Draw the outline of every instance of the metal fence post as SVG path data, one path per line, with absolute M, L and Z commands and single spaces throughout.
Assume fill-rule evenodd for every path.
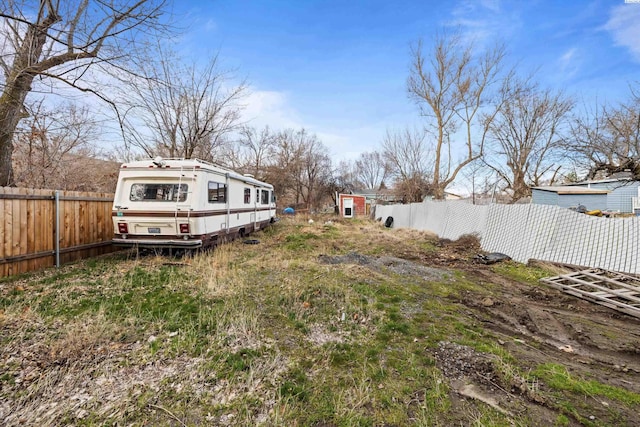
M 60 268 L 60 201 L 59 192 L 57 189 L 55 192 L 55 235 L 55 262 L 56 268 Z

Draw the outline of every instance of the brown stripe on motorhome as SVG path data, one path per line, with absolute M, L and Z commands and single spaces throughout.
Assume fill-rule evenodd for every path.
M 210 233 L 200 234 L 188 234 L 190 235 L 180 234 L 154 235 L 140 234 L 127 234 L 129 240 L 147 241 L 152 242 L 159 239 L 168 239 L 183 240 L 185 236 L 189 236 L 189 240 L 193 240 L 197 239 L 206 240 L 218 236 L 223 236 L 230 234 L 239 233 L 241 229 L 245 229 L 249 227 L 251 232 L 257 230 L 252 222 L 251 224 L 236 226 L 229 229 L 222 229 Z M 270 221 L 267 220 L 258 222 L 260 228 L 267 226 Z
M 118 246 L 131 247 L 165 247 L 188 248 L 190 242 L 200 241 L 199 245 L 192 248 L 202 247 L 206 247 L 217 244 L 219 237 L 233 239 L 238 236 L 243 236 L 240 231 L 244 230 L 245 234 L 253 232 L 266 226 L 272 221 L 264 220 L 259 222 L 257 227 L 253 223 L 246 225 L 233 227 L 227 230 L 220 230 L 210 233 L 195 235 L 189 235 L 185 241 L 185 235 L 144 235 L 128 234 L 126 239 L 117 239 L 113 243 Z M 171 240 L 175 240 L 172 244 Z
M 147 217 L 168 217 L 172 218 L 179 217 L 187 218 L 202 217 L 225 215 L 227 214 L 227 210 L 204 211 L 141 211 L 137 210 L 133 211 L 129 210 L 112 211 L 112 217 L 129 217 L 134 216 L 138 217 L 142 216 Z M 246 209 L 231 209 L 228 214 L 249 213 L 267 211 L 275 208 L 267 208 L 252 209 L 254 208 Z

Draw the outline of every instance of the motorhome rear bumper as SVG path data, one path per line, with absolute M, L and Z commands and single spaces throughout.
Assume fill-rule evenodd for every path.
M 116 246 L 133 248 L 131 247 L 144 248 L 172 248 L 193 249 L 202 247 L 203 241 L 199 239 L 182 240 L 178 239 L 148 239 L 126 238 L 127 239 L 119 238 L 113 238 L 112 243 Z

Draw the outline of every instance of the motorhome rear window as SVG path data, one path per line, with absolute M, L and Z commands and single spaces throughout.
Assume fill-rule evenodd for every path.
M 208 201 L 211 203 L 226 203 L 226 192 L 227 188 L 226 184 L 215 182 L 210 181 L 208 184 Z
M 261 193 L 261 204 L 269 204 L 269 192 L 266 190 L 262 190 Z
M 135 183 L 131 185 L 130 200 L 133 201 L 149 201 L 184 202 L 187 196 L 188 188 L 187 184 L 150 183 Z

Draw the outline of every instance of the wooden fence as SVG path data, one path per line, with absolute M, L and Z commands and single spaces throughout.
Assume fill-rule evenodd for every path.
M 113 227 L 111 217 L 113 194 L 0 187 L 0 277 L 8 276 L 53 266 L 114 251 L 111 241 L 113 234 Z

